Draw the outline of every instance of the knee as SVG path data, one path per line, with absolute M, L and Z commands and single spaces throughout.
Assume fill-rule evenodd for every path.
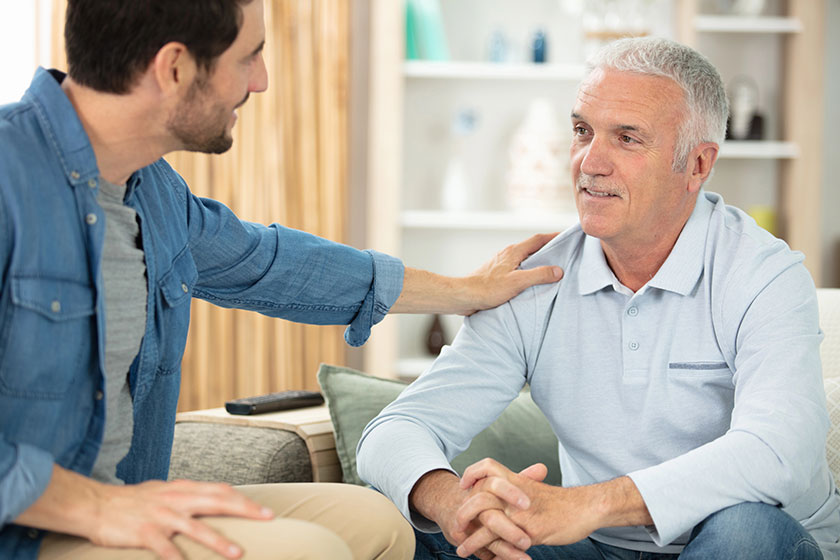
M 396 559 L 413 558 L 415 546 L 415 537 L 413 529 L 392 502 L 383 495 L 373 490 L 357 487 L 353 487 L 357 495 L 353 501 L 357 507 L 356 513 L 362 518 L 367 526 L 377 528 L 367 534 L 373 540 L 368 544 L 373 550 L 372 557 L 386 559 Z
M 772 558 L 786 558 L 806 560 L 822 558 L 818 545 L 800 523 L 779 508 L 766 504 L 749 502 L 729 507 L 713 514 L 696 527 L 692 532 L 687 546 L 681 558 L 692 559 L 695 552 L 701 553 L 696 557 L 743 558 L 767 559 Z

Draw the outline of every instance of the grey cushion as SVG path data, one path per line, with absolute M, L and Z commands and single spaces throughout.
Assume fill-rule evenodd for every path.
M 176 426 L 169 475 L 169 480 L 186 479 L 202 481 L 226 482 L 233 485 L 286 482 L 312 482 L 312 472 L 308 451 L 303 440 L 296 433 L 276 429 L 201 422 L 178 422 Z

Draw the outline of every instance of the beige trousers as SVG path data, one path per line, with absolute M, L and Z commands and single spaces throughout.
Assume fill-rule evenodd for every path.
M 203 521 L 242 547 L 245 560 L 283 559 L 288 560 L 410 560 L 414 553 L 414 534 L 410 526 L 391 502 L 374 491 L 348 484 L 290 483 L 242 486 L 236 488 L 255 501 L 272 509 L 278 516 L 272 521 L 259 521 L 228 517 L 204 517 Z M 82 538 L 50 532 L 45 538 L 39 554 L 39 560 L 151 560 L 156 556 L 148 550 L 107 548 L 96 546 Z M 177 535 L 173 540 L 187 560 L 208 559 L 217 560 L 221 557 L 182 535 Z

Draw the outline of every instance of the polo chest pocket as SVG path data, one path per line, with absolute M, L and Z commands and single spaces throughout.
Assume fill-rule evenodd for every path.
M 198 273 L 191 254 L 186 247 L 176 257 L 168 271 L 162 275 L 159 282 L 162 304 L 159 308 L 161 320 L 159 324 L 160 358 L 158 370 L 159 374 L 167 374 L 175 372 L 179 369 L 186 342 L 190 317 L 190 303 L 194 287 L 198 278 Z
M 66 279 L 31 277 L 12 277 L 10 281 L 11 301 L 0 335 L 0 391 L 8 395 L 53 399 L 62 397 L 77 377 L 86 374 L 93 365 L 91 358 L 96 347 L 95 290 L 90 285 Z

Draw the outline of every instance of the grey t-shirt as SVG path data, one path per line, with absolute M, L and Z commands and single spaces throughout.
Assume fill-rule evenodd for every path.
M 105 301 L 105 329 L 106 419 L 102 444 L 91 474 L 92 478 L 102 482 L 117 484 L 123 483 L 116 476 L 116 466 L 126 455 L 130 447 L 133 429 L 133 405 L 128 382 L 128 371 L 139 350 L 145 329 L 147 297 L 146 269 L 136 212 L 124 204 L 126 185 L 114 185 L 100 178 L 98 201 L 105 213 L 105 237 L 102 261 L 102 270 Z

